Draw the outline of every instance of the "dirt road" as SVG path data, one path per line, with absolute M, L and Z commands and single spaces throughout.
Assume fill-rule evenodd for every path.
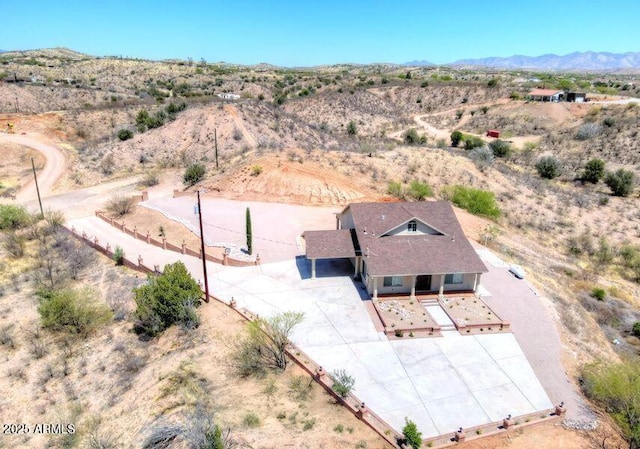
M 44 155 L 46 159 L 45 167 L 38 174 L 38 186 L 42 197 L 49 196 L 59 178 L 64 174 L 66 167 L 66 158 L 64 152 L 55 146 L 42 142 L 45 140 L 42 136 L 34 135 L 26 136 L 22 135 L 0 134 L 0 144 L 4 142 L 11 142 L 26 146 L 38 151 Z M 32 200 L 37 197 L 35 182 L 32 180 L 17 192 L 16 199 L 19 202 L 24 202 Z

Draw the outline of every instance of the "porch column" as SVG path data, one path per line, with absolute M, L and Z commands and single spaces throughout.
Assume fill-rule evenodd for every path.
M 411 291 L 410 295 L 411 299 L 415 299 L 416 293 L 416 283 L 417 275 L 416 277 L 415 275 L 411 277 Z
M 373 299 L 377 299 L 378 295 L 378 277 L 372 277 L 373 281 Z
M 354 266 L 355 266 L 354 273 L 354 277 L 357 277 L 360 271 L 360 256 L 356 256 Z
M 340 230 L 341 228 L 340 224 L 341 225 L 339 216 L 336 213 L 336 230 Z
M 477 289 L 479 285 L 478 280 L 479 280 L 479 276 L 477 272 L 476 274 L 475 272 L 474 285 L 473 289 L 474 293 L 477 293 Z
M 439 291 L 439 295 L 443 295 L 444 290 L 445 280 L 446 275 L 445 274 L 441 274 L 440 280 Z
M 316 260 L 317 259 L 313 258 L 311 260 L 311 278 L 314 279 L 316 278 Z

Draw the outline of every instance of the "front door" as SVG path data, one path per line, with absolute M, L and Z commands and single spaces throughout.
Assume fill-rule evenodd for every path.
M 416 279 L 416 291 L 431 291 L 431 287 L 432 277 L 431 275 L 419 275 Z

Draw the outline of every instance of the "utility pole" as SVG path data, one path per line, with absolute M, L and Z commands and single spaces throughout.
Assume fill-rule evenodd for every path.
M 214 128 L 214 136 L 215 152 L 215 156 L 216 170 L 218 170 L 218 154 L 217 135 L 217 130 L 218 129 Z
M 41 215 L 41 218 L 44 218 L 43 208 L 41 199 L 39 189 L 36 172 L 34 161 L 34 158 L 31 158 L 32 166 L 34 177 L 37 194 L 38 198 Z
M 197 193 L 197 197 L 198 205 L 197 205 L 199 220 L 200 235 L 201 243 L 201 248 L 203 268 L 204 275 L 205 295 L 205 302 L 209 303 L 209 293 L 207 272 L 205 247 L 204 238 L 202 218 L 202 212 L 200 198 L 200 192 L 198 189 Z

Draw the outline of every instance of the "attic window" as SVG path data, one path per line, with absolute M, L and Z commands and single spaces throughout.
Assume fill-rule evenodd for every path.
M 416 232 L 417 230 L 417 224 L 415 220 L 413 220 L 408 222 L 407 227 L 408 232 Z

